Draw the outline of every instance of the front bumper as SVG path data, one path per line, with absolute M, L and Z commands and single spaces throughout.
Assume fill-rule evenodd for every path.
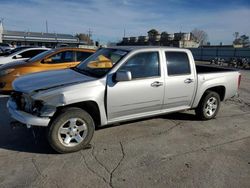
M 15 102 L 14 102 L 10 99 L 7 104 L 7 107 L 11 115 L 11 117 L 20 122 L 29 126 L 41 126 L 45 127 L 49 125 L 50 119 L 51 118 L 45 117 L 38 117 L 23 111 L 18 110 Z

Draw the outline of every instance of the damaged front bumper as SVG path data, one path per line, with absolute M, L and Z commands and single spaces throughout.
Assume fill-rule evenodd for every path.
M 34 126 L 41 126 L 45 127 L 49 125 L 50 119 L 49 117 L 38 117 L 36 116 L 23 111 L 18 110 L 17 107 L 16 103 L 10 99 L 7 104 L 7 107 L 11 115 L 11 117 L 20 122 L 27 125 L 27 127 Z

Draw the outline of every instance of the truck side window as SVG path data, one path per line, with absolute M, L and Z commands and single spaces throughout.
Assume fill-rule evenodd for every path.
M 182 75 L 189 74 L 191 73 L 189 61 L 188 56 L 185 52 L 165 52 L 165 54 L 167 62 L 167 66 L 168 74 L 169 76 L 174 75 Z
M 132 75 L 132 79 L 143 78 L 151 77 L 160 76 L 160 70 L 159 57 L 158 52 L 145 52 L 134 55 L 119 69 L 122 70 L 130 71 Z

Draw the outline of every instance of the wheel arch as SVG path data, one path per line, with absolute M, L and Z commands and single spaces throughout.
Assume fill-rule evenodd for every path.
M 203 97 L 206 92 L 212 91 L 218 93 L 219 97 L 220 95 L 220 100 L 223 101 L 225 97 L 226 90 L 225 86 L 224 86 L 220 85 L 222 86 L 217 86 L 206 89 L 202 96 Z
M 224 91 L 222 87 L 215 86 L 217 87 L 208 88 L 203 94 L 199 102 L 199 105 L 195 108 L 195 112 L 197 117 L 202 120 L 209 120 L 215 117 L 217 114 L 219 110 L 220 106 L 220 101 L 224 99 L 223 98 L 225 94 L 223 96 L 223 91 Z M 218 98 L 217 102 L 215 107 L 212 107 L 211 104 L 208 104 L 208 100 L 212 99 L 211 98 L 211 96 Z M 214 110 L 214 111 L 211 110 L 215 109 Z
M 223 101 L 225 97 L 226 91 L 226 90 L 225 86 L 221 85 L 220 86 L 216 86 L 208 88 L 205 90 L 199 100 L 198 104 L 200 104 L 200 103 L 206 94 L 207 93 L 210 91 L 212 91 L 218 93 L 219 97 L 220 97 L 220 101 Z
M 88 113 L 89 113 L 92 118 L 94 122 L 96 127 L 99 127 L 101 124 L 101 117 L 100 110 L 98 105 L 95 101 L 89 100 L 90 101 L 85 101 L 71 104 L 63 106 L 57 107 L 56 113 L 54 114 L 53 118 L 57 116 L 59 114 L 65 109 L 67 108 L 74 107 L 79 108 L 84 110 Z

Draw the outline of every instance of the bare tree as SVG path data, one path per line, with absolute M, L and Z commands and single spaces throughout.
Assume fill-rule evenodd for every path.
M 161 38 L 165 40 L 169 39 L 168 38 L 168 35 L 170 35 L 166 32 L 162 32 L 161 34 Z
M 89 35 L 82 33 L 78 33 L 80 34 L 76 34 L 76 37 L 80 39 L 78 40 L 84 41 L 89 45 L 93 45 L 93 41 L 91 39 Z
M 206 44 L 206 43 L 208 39 L 208 34 L 204 31 L 196 28 L 191 32 L 195 40 L 201 44 L 199 45 L 203 45 Z
M 156 29 L 150 29 L 152 30 L 148 31 L 148 38 L 149 36 L 150 45 L 156 45 L 157 43 L 157 36 L 158 38 L 160 34 L 159 33 Z
M 235 37 L 235 40 L 237 40 L 239 36 L 239 32 L 235 32 L 234 34 L 233 32 L 233 36 Z
M 169 34 L 168 33 L 164 31 L 164 32 L 161 33 L 161 37 L 160 41 L 161 45 L 167 45 L 168 43 Z
M 242 36 L 238 36 L 233 42 L 234 45 L 242 45 L 244 47 L 250 47 L 250 45 L 249 36 L 245 35 L 240 35 Z
M 160 33 L 155 29 L 152 29 L 148 31 L 148 36 L 150 37 L 154 37 Z

